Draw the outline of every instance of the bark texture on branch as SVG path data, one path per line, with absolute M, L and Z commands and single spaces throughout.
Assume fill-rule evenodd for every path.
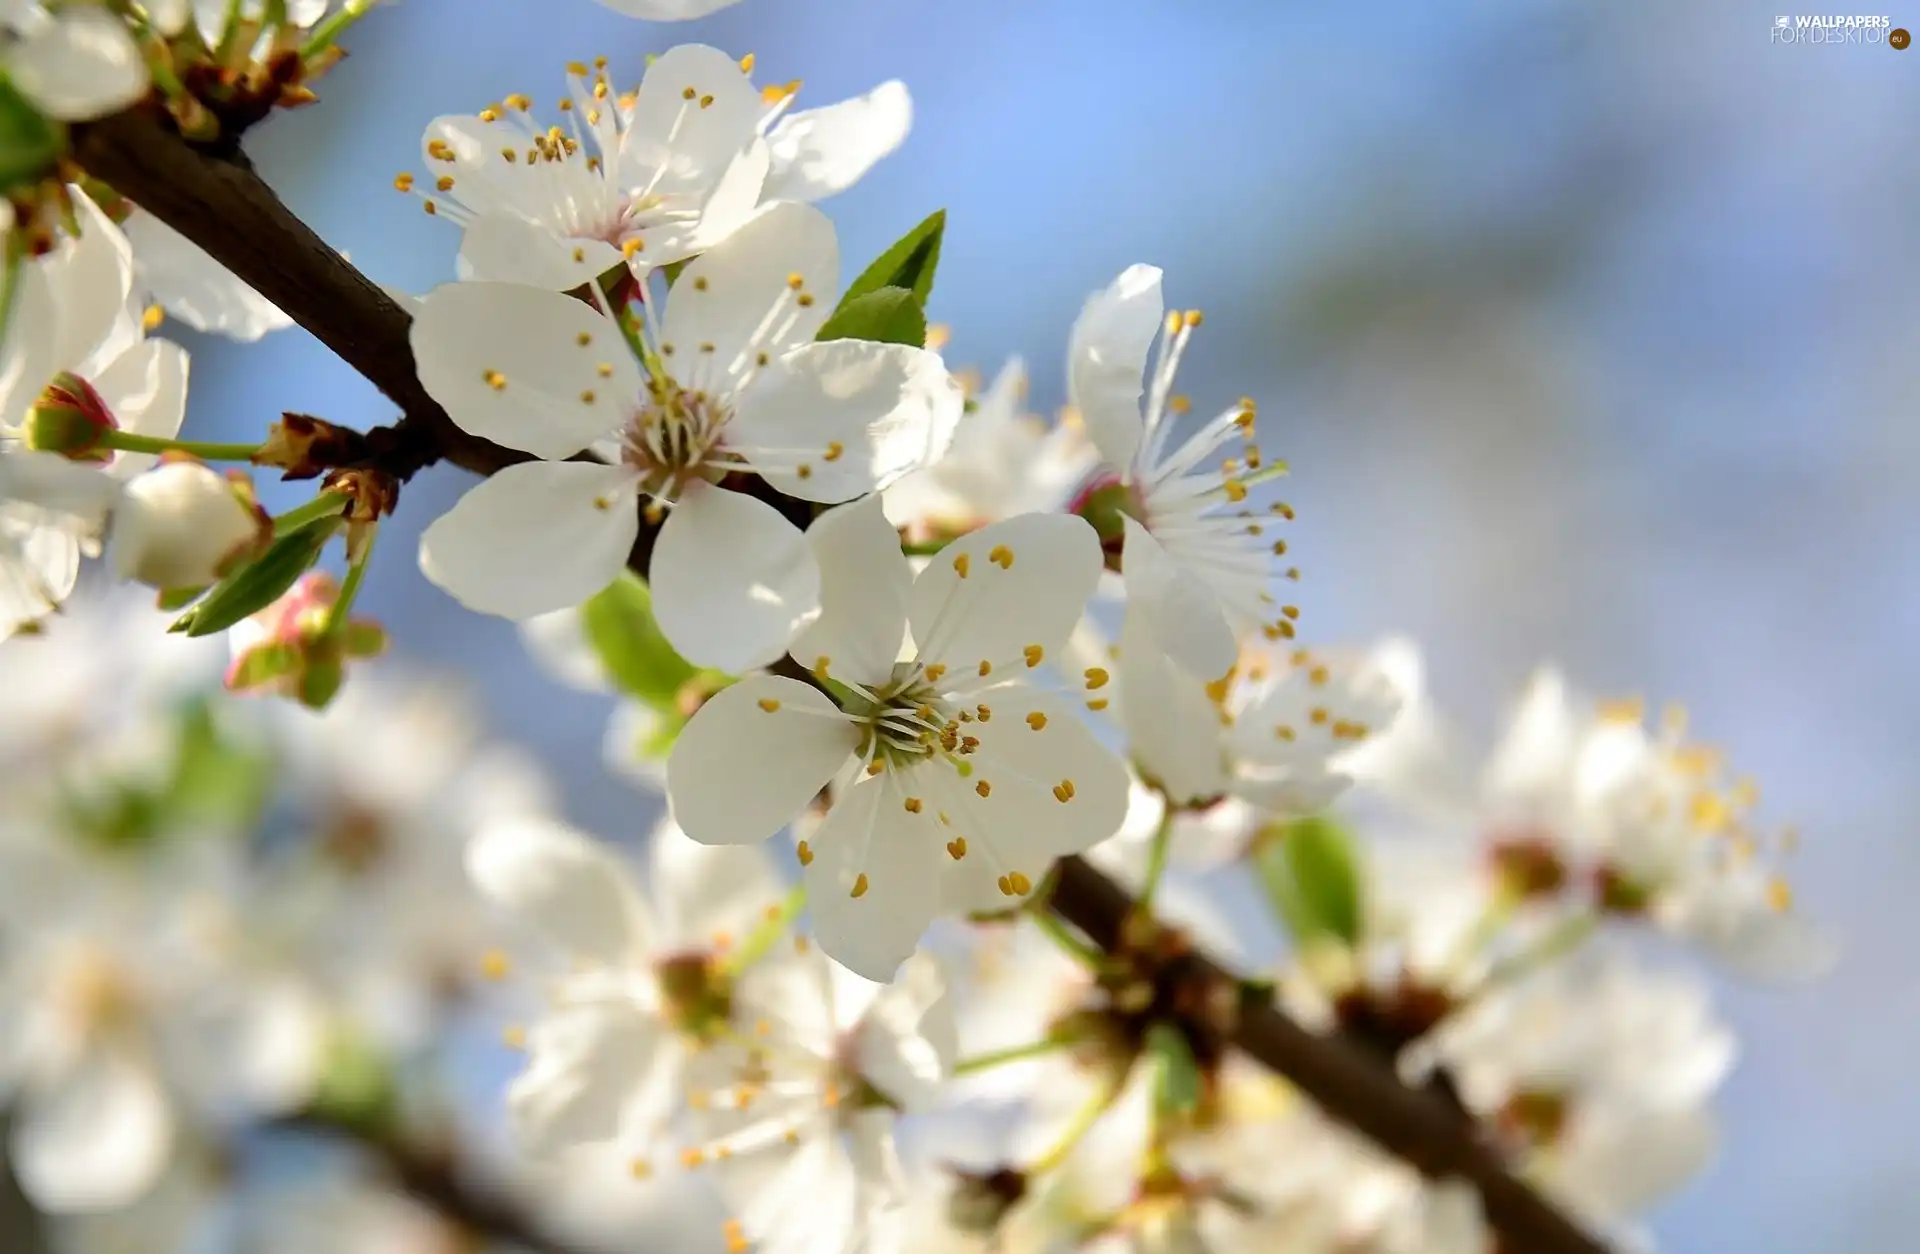
M 309 330 L 400 405 L 405 416 L 391 432 L 394 462 L 383 467 L 403 477 L 422 466 L 443 459 L 485 476 L 527 457 L 466 435 L 427 394 L 415 376 L 405 312 L 304 225 L 248 167 L 192 148 L 154 116 L 133 110 L 77 129 L 76 155 L 89 172 L 191 239 Z M 1246 1054 L 1289 1079 L 1329 1114 L 1432 1177 L 1459 1177 L 1476 1185 L 1506 1254 L 1607 1254 L 1607 1249 L 1510 1172 L 1472 1123 L 1435 1096 L 1408 1088 L 1365 1050 L 1347 1041 L 1313 1034 L 1284 1015 L 1266 998 L 1247 995 L 1239 979 L 1197 954 L 1190 969 L 1207 986 L 1234 990 L 1239 1001 L 1231 1038 Z M 1136 902 L 1120 887 L 1078 857 L 1061 862 L 1050 902 L 1053 910 L 1109 952 L 1117 948 Z M 441 1179 L 431 1174 L 410 1178 L 402 1171 L 410 1191 L 447 1208 L 467 1205 L 458 1195 L 441 1195 Z M 654 530 L 644 527 L 632 557 L 635 570 L 644 575 Z M 511 1223 L 514 1217 L 475 1212 L 486 1223 Z

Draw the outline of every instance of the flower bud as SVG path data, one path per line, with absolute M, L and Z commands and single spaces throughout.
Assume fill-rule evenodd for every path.
M 352 618 L 333 632 L 327 629 L 341 589 L 331 575 L 317 571 L 307 574 L 282 598 L 230 629 L 229 637 L 233 658 L 223 682 L 234 692 L 269 692 L 288 696 L 314 709 L 325 707 L 342 683 L 347 660 L 376 656 L 387 648 L 386 632 L 373 620 Z
M 126 487 L 113 532 L 114 561 L 119 575 L 162 590 L 208 586 L 242 563 L 260 555 L 272 542 L 272 521 L 256 502 L 249 479 L 239 471 L 226 476 L 192 459 L 163 460 L 162 465 L 132 480 Z
M 119 426 L 108 407 L 89 383 L 77 374 L 62 371 L 44 390 L 26 417 L 22 431 L 23 442 L 28 449 L 60 454 L 74 461 L 104 462 L 110 459 L 112 451 L 100 448 L 102 437 Z
M 1141 512 L 1135 491 L 1115 478 L 1105 477 L 1088 484 L 1070 503 L 1067 511 L 1079 515 L 1092 525 L 1099 537 L 1110 569 L 1119 570 L 1118 562 L 1124 539 L 1124 522 L 1127 517 L 1139 518 Z

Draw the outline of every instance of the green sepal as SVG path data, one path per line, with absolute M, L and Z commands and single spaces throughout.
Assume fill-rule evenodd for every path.
M 836 314 L 858 299 L 887 287 L 899 287 L 911 292 L 922 310 L 930 299 L 940 255 L 947 212 L 943 208 L 929 216 L 886 250 L 857 277 L 842 296 Z M 925 343 L 923 338 L 916 345 Z

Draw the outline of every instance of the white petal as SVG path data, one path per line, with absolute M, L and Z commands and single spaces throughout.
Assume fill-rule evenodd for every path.
M 459 253 L 460 278 L 467 280 L 520 284 L 561 292 L 586 284 L 622 262 L 621 252 L 605 241 L 558 237 L 551 228 L 511 213 L 488 213 L 473 219 L 464 232 Z
M 539 615 L 522 621 L 519 626 L 522 641 L 535 663 L 546 675 L 569 687 L 588 692 L 608 692 L 612 686 L 599 654 L 585 633 L 577 606 Z
M 197 330 L 214 333 L 236 341 L 253 342 L 268 333 L 291 326 L 293 320 L 190 241 L 152 215 L 136 209 L 122 227 L 133 248 L 136 273 L 140 286 L 170 314 Z
M 972 807 L 976 819 L 995 833 L 995 848 L 1019 859 L 1011 868 L 1031 872 L 1033 857 L 1046 860 L 1083 851 L 1117 833 L 1127 816 L 1130 778 L 1123 764 L 1058 697 L 1020 683 L 983 695 L 993 715 L 989 722 L 973 724 L 970 730 L 981 741 L 972 759 L 975 779 L 990 782 L 990 795 L 977 798 Z
M 1098 539 L 1091 526 L 1075 515 L 1030 515 L 1013 518 L 975 531 L 947 546 L 916 578 L 910 600 L 911 631 L 922 661 L 940 661 L 955 670 L 972 670 L 983 660 L 997 669 L 1020 663 L 1028 646 L 1040 645 L 1045 655 L 1057 654 L 1077 625 L 1104 566 Z
M 5 503 L 0 501 L 0 642 L 9 638 L 22 627 L 38 622 L 70 597 L 77 582 L 81 546 L 75 535 L 68 530 L 30 525 L 26 533 L 15 538 Z
M 682 371 L 703 358 L 731 378 L 753 365 L 756 352 L 775 354 L 813 339 L 839 298 L 839 259 L 836 233 L 830 220 L 817 209 L 796 202 L 769 205 L 724 240 L 689 264 L 677 279 L 667 300 L 661 333 L 663 345 L 674 345 L 674 368 Z M 802 293 L 812 296 L 811 304 L 802 307 L 797 299 Z M 803 280 L 798 293 L 789 283 L 796 274 Z
M 1068 365 L 1069 393 L 1102 457 L 1115 468 L 1126 470 L 1138 448 L 1143 430 L 1141 406 L 1147 360 L 1164 315 L 1160 269 L 1136 264 L 1121 274 L 1114 283 L 1088 300 L 1071 333 Z
M 767 200 L 818 200 L 846 189 L 904 142 L 912 123 L 912 102 L 906 86 L 897 80 L 884 83 L 865 95 L 820 108 L 786 114 L 767 135 L 774 165 L 764 194 Z
M 910 564 L 901 552 L 899 534 L 887 519 L 878 496 L 870 496 L 825 512 L 808 527 L 807 539 L 821 571 L 821 616 L 798 636 L 790 652 L 805 666 L 814 667 L 821 656 L 830 659 L 829 674 L 869 686 L 885 682 L 890 677 L 906 635 L 907 606 L 913 579 Z
M 519 284 L 479 283 L 444 284 L 423 298 L 409 334 L 422 384 L 464 430 L 474 435 L 545 458 L 566 458 L 623 425 L 642 390 L 640 373 L 618 329 L 588 305 L 563 294 Z
M 820 612 L 820 572 L 803 533 L 767 502 L 702 483 L 690 486 L 664 522 L 650 562 L 654 614 L 667 640 L 689 662 L 735 674 L 773 662 Z
M 930 954 L 920 952 L 909 959 L 895 981 L 880 992 L 866 1012 L 858 1032 L 858 1064 L 861 1074 L 910 1112 L 934 1106 L 956 1058 L 958 1032 L 952 999 L 939 961 Z
M 701 707 L 680 734 L 668 764 L 668 791 L 674 816 L 688 836 L 707 844 L 744 844 L 769 837 L 801 812 L 853 752 L 860 735 L 825 694 L 801 681 L 771 676 L 752 676 L 722 690 Z
M 1123 622 L 1118 663 L 1122 718 L 1133 760 L 1179 803 L 1218 797 L 1226 788 L 1220 716 L 1202 681 L 1174 665 L 1161 650 L 1138 608 L 1130 607 Z
M 647 66 L 618 156 L 620 176 L 630 184 L 668 195 L 708 187 L 740 150 L 757 137 L 762 101 L 738 61 L 714 47 L 689 43 L 668 49 Z
M 531 924 L 569 955 L 612 968 L 633 960 L 648 950 L 651 928 L 645 910 L 628 885 L 627 870 L 610 852 L 579 832 L 555 820 L 530 817 L 497 823 L 479 832 L 466 848 L 466 871 L 482 894 Z
M 1194 573 L 1177 565 L 1154 537 L 1134 519 L 1126 517 L 1122 562 L 1130 613 L 1139 613 L 1144 629 L 1177 666 L 1209 682 L 1225 674 L 1238 659 L 1238 645 L 1217 598 Z
M 13 1167 L 23 1189 L 39 1208 L 55 1213 L 113 1208 L 130 1203 L 152 1185 L 165 1167 L 173 1135 L 173 1114 L 155 1076 L 138 1062 L 115 1051 L 95 1048 L 80 1056 L 68 1071 L 22 1091 L 12 1138 Z
M 186 350 L 166 340 L 150 339 L 121 354 L 90 381 L 123 432 L 171 440 L 177 436 L 183 423 L 189 376 L 189 359 Z M 126 477 L 149 468 L 157 459 L 155 454 L 117 453 L 112 464 L 115 475 Z
M 764 921 L 767 908 L 780 904 L 788 888 L 776 871 L 769 852 L 761 846 L 715 846 L 695 842 L 669 817 L 656 827 L 650 839 L 651 889 L 666 921 L 666 947 L 675 948 L 710 945 L 722 934 L 739 940 Z
M 11 499 L 69 518 L 85 527 L 99 527 L 122 491 L 116 480 L 93 467 L 69 461 L 58 454 L 32 451 L 11 451 L 0 457 L 0 501 Z
M 507 1094 L 508 1111 L 519 1140 L 528 1153 L 545 1158 L 567 1148 L 609 1141 L 620 1132 L 638 1099 L 644 1099 L 660 1060 L 662 1027 L 630 1000 L 609 1000 L 565 1006 L 533 1026 L 528 1039 L 528 1067 L 513 1083 Z
M 1535 673 L 1486 767 L 1484 786 L 1487 793 L 1522 800 L 1550 799 L 1570 789 L 1576 746 L 1576 730 L 1569 695 L 1563 677 L 1549 668 Z
M 56 370 L 76 369 L 107 342 L 126 320 L 133 280 L 131 249 L 127 239 L 89 196 L 73 196 L 81 234 L 40 263 L 54 292 L 59 311 L 52 369 Z
M 726 431 L 726 441 L 782 493 L 817 502 L 836 503 L 884 488 L 911 471 L 936 462 L 949 449 L 964 409 L 964 394 L 938 354 L 910 346 L 854 340 L 838 340 L 800 346 L 759 374 L 739 401 L 737 414 Z
M 579 463 L 533 462 L 510 466 L 475 486 L 421 534 L 419 561 L 425 576 L 470 609 L 516 620 L 581 604 L 607 586 L 625 565 L 638 530 L 635 476 L 627 468 Z
M 1553 1189 L 1583 1214 L 1596 1219 L 1625 1219 L 1643 1211 L 1687 1182 L 1711 1162 L 1718 1148 L 1718 1129 L 1711 1112 L 1700 1108 L 1634 1117 L 1622 1112 L 1604 1118 L 1598 1127 L 1576 1130 L 1553 1156 Z
M 51 377 L 67 365 L 54 359 L 58 345 L 59 301 L 46 263 L 19 265 L 5 335 L 0 337 L 0 428 L 17 429 Z
M 617 12 L 640 19 L 654 21 L 679 21 L 700 18 L 730 6 L 740 0 L 599 0 L 604 6 Z
M 728 163 L 699 206 L 697 219 L 684 232 L 654 230 L 655 244 L 649 244 L 648 258 L 657 265 L 710 251 L 752 218 L 763 201 L 762 191 L 772 159 L 765 141 L 755 138 Z M 660 255 L 656 248 L 664 248 L 665 256 Z
M 907 795 L 891 771 L 853 785 L 838 800 L 812 838 L 813 857 L 804 874 L 817 943 L 825 953 L 861 977 L 880 982 L 891 981 L 899 965 L 911 955 L 939 907 L 943 836 L 930 798 L 916 814 L 905 809 Z
M 13 84 L 49 116 L 64 121 L 85 121 L 126 107 L 145 95 L 149 80 L 146 64 L 122 20 L 103 7 L 89 4 L 62 9 L 54 20 L 23 36 L 7 53 Z

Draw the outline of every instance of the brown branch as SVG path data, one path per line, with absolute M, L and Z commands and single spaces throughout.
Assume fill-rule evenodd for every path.
M 131 111 L 76 129 L 76 155 L 88 171 L 198 244 L 303 325 L 402 406 L 406 416 L 393 430 L 401 461 L 382 467 L 400 473 L 444 458 L 483 476 L 526 457 L 476 439 L 460 430 L 417 382 L 407 340 L 408 315 L 299 221 L 247 167 L 196 151 L 154 117 Z M 1203 987 L 1233 991 L 1239 1002 L 1230 1019 L 1232 1040 L 1250 1056 L 1289 1079 L 1327 1112 L 1432 1177 L 1459 1177 L 1475 1185 L 1508 1254 L 1607 1254 L 1606 1249 L 1515 1176 L 1477 1135 L 1473 1124 L 1432 1095 L 1410 1089 L 1364 1050 L 1346 1041 L 1309 1032 L 1279 1012 L 1268 999 L 1238 996 L 1241 981 L 1198 954 L 1187 967 Z M 1079 858 L 1067 858 L 1059 866 L 1051 907 L 1107 951 L 1115 951 L 1136 904 L 1123 890 Z M 470 1205 L 442 1176 L 421 1167 L 407 1185 L 416 1195 L 449 1207 Z M 644 576 L 653 533 L 644 527 L 631 563 Z M 516 1221 L 512 1215 L 473 1210 L 473 1217 L 501 1225 Z
M 457 1228 L 505 1245 L 539 1254 L 588 1254 L 583 1250 L 560 1243 L 514 1203 L 492 1192 L 474 1187 L 464 1179 L 458 1161 L 447 1152 L 415 1145 L 346 1120 L 331 1119 L 319 1114 L 302 1114 L 273 1121 L 264 1130 L 312 1136 L 350 1144 L 375 1158 L 395 1187 Z

